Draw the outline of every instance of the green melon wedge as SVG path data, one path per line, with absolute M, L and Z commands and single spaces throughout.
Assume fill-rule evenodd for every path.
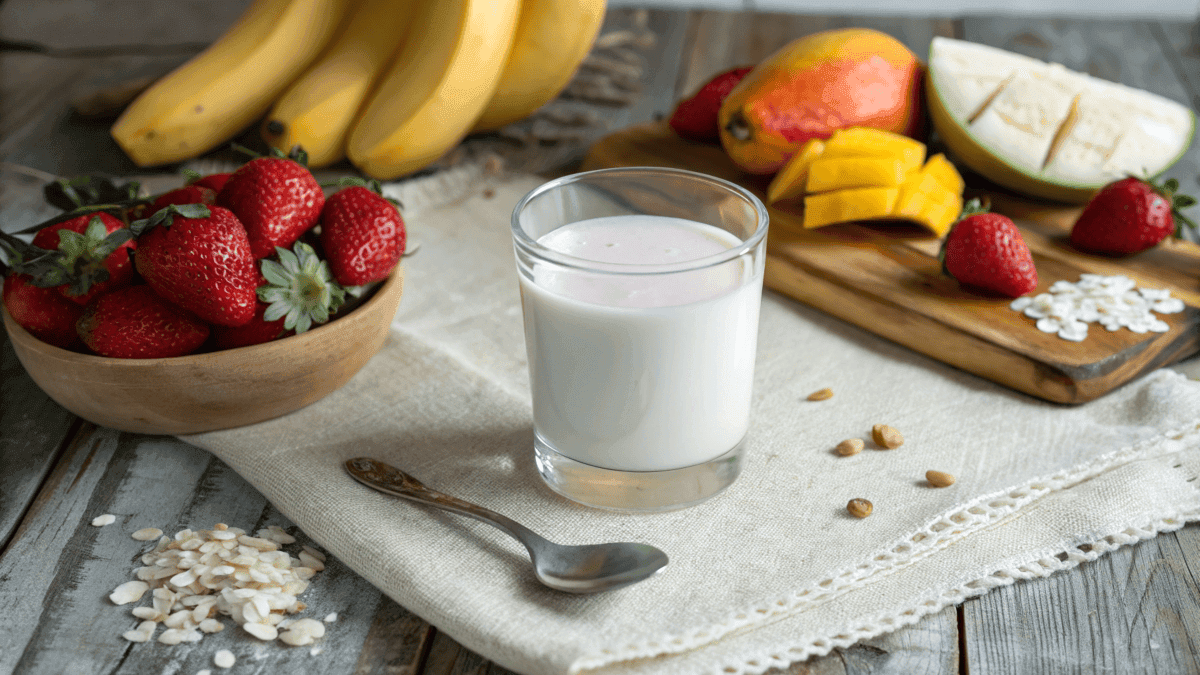
M 936 36 L 931 43 L 926 90 L 930 117 L 938 133 L 959 162 L 1000 185 L 1031 196 L 1071 203 L 1086 203 L 1100 187 L 1128 175 L 1156 177 L 1177 161 L 1189 148 L 1195 128 L 1195 117 L 1191 109 L 1164 97 L 992 47 Z

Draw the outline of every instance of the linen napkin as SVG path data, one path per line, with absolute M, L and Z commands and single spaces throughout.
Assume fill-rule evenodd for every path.
M 509 216 L 518 198 L 541 181 L 531 176 L 489 178 L 478 171 L 403 185 L 392 192 L 404 202 L 415 254 L 405 259 L 406 289 L 388 342 L 347 386 L 308 408 L 261 425 L 185 437 L 228 463 L 315 540 L 401 604 L 471 649 L 512 670 L 532 674 L 759 673 L 904 626 L 996 586 L 1052 573 L 1200 517 L 1200 428 L 1200 383 L 1172 370 L 1159 371 L 1086 405 L 1067 407 L 1040 401 L 941 364 L 768 291 L 763 300 L 750 441 L 744 472 L 726 493 L 692 508 L 655 515 L 617 514 L 576 505 L 543 486 L 535 470 L 529 388 Z M 592 597 L 561 594 L 537 584 L 522 546 L 484 524 L 390 498 L 357 485 L 342 470 L 343 461 L 359 454 L 377 457 L 407 470 L 428 485 L 507 514 L 554 541 L 573 544 L 641 540 L 665 549 L 672 561 L 660 574 L 640 584 Z M 898 450 L 874 450 L 869 431 L 877 423 L 891 424 L 907 439 Z M 855 496 L 874 502 L 874 514 L 861 520 L 848 516 L 844 505 Z M 928 468 L 952 473 L 956 484 L 936 490 L 924 481 Z M 867 449 L 849 458 L 832 450 L 847 438 L 865 438 Z M 808 402 L 806 395 L 827 386 L 835 396 Z

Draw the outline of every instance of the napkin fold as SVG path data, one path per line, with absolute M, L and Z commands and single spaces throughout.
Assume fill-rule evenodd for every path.
M 999 585 L 1046 575 L 1199 518 L 1200 383 L 1171 370 L 1158 371 L 1091 403 L 1070 407 L 1040 401 L 946 366 L 771 292 L 764 294 L 749 449 L 743 475 L 725 493 L 694 508 L 654 515 L 617 514 L 579 506 L 552 493 L 537 477 L 520 304 L 509 227 L 512 206 L 541 180 L 523 175 L 503 179 L 469 172 L 390 188 L 402 201 L 417 254 L 405 259 L 406 289 L 387 344 L 349 384 L 320 402 L 282 418 L 249 427 L 184 437 L 227 462 L 315 540 L 401 604 L 473 650 L 510 669 L 529 674 L 758 673 L 898 628 Z M 409 471 L 428 485 L 507 514 L 556 542 L 646 541 L 666 550 L 672 561 L 659 575 L 638 585 L 591 597 L 552 592 L 536 582 L 522 546 L 484 524 L 380 495 L 356 484 L 342 469 L 343 460 L 362 455 L 377 457 Z M 890 452 L 872 449 L 870 428 L 881 422 L 899 429 L 907 441 Z M 846 514 L 846 501 L 857 496 L 874 502 L 874 514 L 860 521 Z M 955 474 L 954 486 L 934 489 L 923 480 L 928 468 Z M 865 438 L 867 450 L 842 458 L 832 448 L 846 438 Z M 807 394 L 829 386 L 835 395 L 826 401 L 806 401 Z

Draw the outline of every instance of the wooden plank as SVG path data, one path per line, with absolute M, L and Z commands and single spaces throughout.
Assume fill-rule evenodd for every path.
M 383 597 L 376 610 L 370 629 L 362 643 L 358 660 L 353 671 L 354 675 L 376 675 L 380 673 L 391 675 L 416 675 L 421 672 L 435 634 L 435 629 L 415 615 L 409 612 L 389 598 Z
M 124 434 L 87 425 L 56 467 L 0 561 L 0 672 L 43 673 L 84 672 L 129 673 L 162 672 L 179 668 L 192 672 L 212 666 L 212 655 L 219 649 L 230 649 L 239 659 L 239 672 L 276 673 L 284 670 L 301 672 L 315 668 L 327 673 L 351 673 L 362 663 L 375 664 L 379 660 L 416 662 L 427 626 L 384 599 L 378 591 L 331 556 L 302 599 L 309 608 L 299 615 L 320 619 L 336 611 L 338 620 L 327 625 L 327 635 L 311 648 L 289 648 L 281 643 L 263 644 L 226 621 L 228 629 L 194 644 L 168 646 L 153 642 L 134 645 L 120 636 L 138 622 L 129 614 L 132 606 L 116 607 L 106 597 L 113 587 L 132 578 L 139 561 L 134 559 L 146 546 L 128 536 L 136 529 L 153 526 L 171 534 L 185 527 L 208 528 L 220 521 L 249 530 L 278 523 L 301 540 L 285 548 L 295 554 L 300 543 L 310 543 L 239 476 L 208 453 L 172 438 Z M 92 527 L 89 520 L 102 513 L 116 514 L 117 523 L 101 528 Z M 360 654 L 368 639 L 377 643 L 383 637 L 396 643 Z
M 1169 289 L 1191 306 L 1183 313 L 1161 317 L 1171 326 L 1167 334 L 1139 334 L 1126 331 L 1109 332 L 1095 325 L 1084 342 L 1072 343 L 1034 329 L 1032 320 L 1008 308 L 1008 300 L 966 290 L 941 273 L 937 239 L 919 227 L 894 223 L 831 226 L 814 230 L 802 229 L 802 206 L 785 202 L 771 207 L 766 286 L 944 362 L 1024 392 L 1056 402 L 1075 403 L 1090 400 L 1147 372 L 1200 351 L 1200 247 L 1184 241 L 1121 260 L 1079 253 L 1064 240 L 1063 215 L 1075 211 L 1026 201 L 1027 213 L 1044 219 L 1044 223 L 1019 222 L 1040 274 L 1039 293 L 1058 280 L 1077 281 L 1081 273 L 1126 274 L 1142 286 Z M 663 123 L 633 127 L 606 137 L 593 146 L 583 168 L 622 166 L 671 166 L 702 172 L 737 182 L 763 198 L 767 178 L 741 173 L 718 146 L 682 141 Z
M 43 46 L 51 50 L 67 50 L 103 48 L 139 52 L 167 45 L 183 45 L 192 48 L 208 44 L 221 35 L 243 12 L 250 0 L 177 0 L 168 4 L 155 0 L 5 0 L 0 6 L 0 39 Z
M 1200 672 L 1200 548 L 1200 525 L 1193 524 L 1182 530 L 1114 551 L 1071 572 L 997 589 L 964 604 L 964 640 L 968 672 L 996 674 L 1103 672 L 1107 673 Z
M 419 675 L 518 675 L 511 671 L 487 660 L 462 646 L 443 632 L 437 631 L 432 641 L 428 656 Z
M 924 59 L 932 36 L 954 36 L 954 21 L 944 18 L 853 16 L 818 16 L 748 12 L 701 11 L 694 14 L 689 37 L 692 46 L 687 52 L 677 91 L 677 97 L 690 95 L 715 74 L 733 67 L 758 63 L 792 40 L 819 31 L 850 27 L 872 28 L 892 35 Z
M 72 114 L 68 101 L 77 96 L 100 87 L 130 80 L 162 75 L 186 60 L 187 55 L 149 56 L 121 56 L 61 59 L 34 54 L 0 52 L 0 70 L 5 74 L 0 80 L 0 160 L 37 169 L 58 175 L 71 176 L 87 173 L 106 173 L 119 176 L 147 172 L 138 169 L 123 153 L 109 134 L 110 119 L 88 120 Z
M 4 467 L 0 474 L 0 554 L 4 551 L 17 526 L 52 467 L 76 420 L 75 416 L 56 404 L 34 384 L 18 361 L 5 332 L 0 328 L 0 467 Z

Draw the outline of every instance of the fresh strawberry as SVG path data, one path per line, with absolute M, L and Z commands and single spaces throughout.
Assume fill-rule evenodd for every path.
M 406 243 L 406 227 L 397 207 L 382 196 L 364 186 L 352 186 L 340 190 L 328 199 L 321 214 L 321 246 L 334 278 L 344 286 L 358 286 L 386 278 L 396 266 L 404 252 Z
M 212 327 L 213 344 L 216 349 L 221 350 L 253 345 L 268 342 L 292 333 L 284 327 L 286 315 L 271 321 L 264 320 L 264 314 L 268 308 L 268 304 L 259 300 L 256 305 L 254 318 L 248 323 L 239 327 L 217 326 Z M 270 284 L 260 272 L 258 276 L 258 287 L 262 288 Z
M 232 211 L 243 224 L 249 237 L 252 252 L 255 259 L 263 258 L 274 253 L 276 247 L 289 247 L 306 231 L 316 224 L 324 205 L 324 197 L 321 187 L 306 167 L 297 161 L 279 157 L 259 157 L 248 162 L 233 173 L 217 197 L 217 204 Z
M 193 352 L 203 344 L 209 335 L 209 327 L 195 316 L 163 299 L 147 285 L 135 285 L 99 297 L 85 308 L 77 323 L 78 334 L 89 349 L 102 356 L 118 358 L 159 358 L 181 356 Z
M 189 181 L 189 185 L 209 188 L 219 193 L 223 188 L 232 174 L 230 173 L 217 173 L 204 176 L 199 176 L 194 180 Z
M 753 67 L 740 67 L 719 74 L 706 83 L 690 98 L 679 102 L 668 121 L 672 129 L 683 138 L 700 141 L 719 141 L 718 112 L 723 101 L 737 84 L 751 71 Z
M 210 188 L 193 184 L 164 193 L 154 200 L 150 213 L 154 213 L 170 205 L 199 204 L 211 205 L 215 204 L 217 192 Z
M 1152 247 L 1170 235 L 1180 236 L 1182 223 L 1195 229 L 1195 224 L 1179 213 L 1180 209 L 1193 205 L 1197 202 L 1189 196 L 1175 194 L 1179 183 L 1174 179 L 1169 179 L 1161 186 L 1133 177 L 1128 177 L 1107 185 L 1096 194 L 1083 210 L 1073 227 L 1070 236 L 1072 243 L 1080 249 L 1101 253 L 1119 255 L 1135 253 Z
M 333 279 L 326 263 L 319 258 L 312 247 L 303 242 L 297 242 L 291 250 L 281 248 L 277 249 L 279 261 L 266 259 L 261 262 L 261 270 L 269 285 L 258 289 L 258 298 L 269 305 L 263 316 L 264 321 L 274 321 L 284 317 L 284 328 L 301 334 L 313 325 L 325 323 L 345 302 L 346 291 Z
M 139 247 L 135 261 L 137 270 L 158 294 L 210 323 L 229 326 L 244 325 L 253 319 L 255 309 L 257 275 L 246 232 L 233 213 L 223 207 L 194 204 L 169 206 L 145 221 L 138 221 L 131 226 L 139 236 Z
M 2 300 L 8 312 L 17 323 L 39 340 L 64 349 L 77 349 L 81 344 L 75 328 L 76 322 L 84 311 L 83 307 L 64 298 L 56 288 L 43 288 L 32 285 L 29 275 L 11 273 L 6 276 L 3 287 Z
M 136 247 L 136 241 L 127 233 L 121 233 L 128 237 L 107 238 L 126 227 L 122 221 L 106 213 L 100 212 L 81 216 L 39 230 L 32 240 L 33 245 L 47 250 L 62 252 L 54 263 L 62 267 L 65 283 L 55 287 L 63 296 L 81 305 L 85 305 L 100 294 L 132 284 L 134 276 L 134 267 L 129 255 Z M 123 238 L 123 243 L 113 244 Z
M 1018 297 L 1034 290 L 1038 283 L 1037 273 L 1029 249 L 1012 220 L 1002 215 L 987 212 L 977 200 L 973 200 L 964 209 L 962 218 L 952 228 L 945 239 L 941 253 L 944 271 L 961 283 L 1009 297 Z

